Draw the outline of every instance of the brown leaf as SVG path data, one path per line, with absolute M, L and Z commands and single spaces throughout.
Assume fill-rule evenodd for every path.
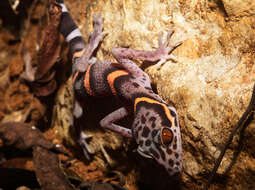
M 44 83 L 54 79 L 54 77 L 56 73 L 56 71 L 54 70 L 50 72 L 49 73 L 44 75 L 43 77 L 38 80 L 37 81 L 41 83 Z
M 49 24 L 43 32 L 42 39 L 43 43 L 41 47 L 40 48 L 38 55 L 38 60 L 37 71 L 35 75 L 36 77 L 34 78 L 39 79 L 49 71 L 55 63 L 58 57 L 60 51 L 59 36 L 59 32 L 58 28 L 60 23 L 61 17 L 61 7 L 55 4 L 51 4 L 49 10 L 49 18 L 50 22 Z
M 66 177 L 63 173 L 61 168 L 59 166 L 59 161 L 57 155 L 50 151 L 42 147 L 38 146 L 37 146 L 33 148 L 33 157 L 35 169 L 35 172 L 39 183 L 44 190 L 53 190 L 51 189 L 58 190 L 72 190 L 75 189 L 71 186 Z
M 47 83 L 40 84 L 38 83 L 34 83 L 33 86 L 33 90 L 36 96 L 47 96 L 54 92 L 56 88 L 57 84 L 55 80 L 53 80 Z
M 9 123 L 4 123 L 0 124 L 0 136 L 2 139 L 4 144 L 9 146 L 13 146 L 19 149 L 24 150 L 29 149 L 35 146 L 40 146 L 44 147 L 48 149 L 51 149 L 55 147 L 55 145 L 46 139 L 38 129 L 27 124 L 19 122 L 7 122 Z
M 34 90 L 35 95 L 40 96 L 47 96 L 54 92 L 57 86 L 57 84 L 54 78 L 55 76 L 55 71 L 51 68 L 56 64 L 59 54 L 61 48 L 59 40 L 59 26 L 61 19 L 61 8 L 57 3 L 51 2 L 48 11 L 49 18 L 49 22 L 47 26 L 43 29 L 40 41 L 41 41 L 39 51 L 36 55 L 29 49 L 24 46 L 22 50 L 23 59 L 25 63 L 25 72 L 21 75 L 24 79 L 31 82 L 32 89 Z
M 63 173 L 59 165 L 59 161 L 57 155 L 50 150 L 60 151 L 62 150 L 56 147 L 56 146 L 43 136 L 41 132 L 36 128 L 24 123 L 16 122 L 10 122 L 6 123 L 0 124 L 0 137 L 2 138 L 4 145 L 14 146 L 16 148 L 23 150 L 29 149 L 33 148 L 33 158 L 36 176 L 38 181 L 43 189 L 48 190 L 53 190 L 51 189 L 60 190 L 74 190 L 70 184 Z
M 24 62 L 20 54 L 19 54 L 15 56 L 12 60 L 9 66 L 10 72 L 10 76 L 16 76 L 20 74 L 23 70 L 24 64 Z

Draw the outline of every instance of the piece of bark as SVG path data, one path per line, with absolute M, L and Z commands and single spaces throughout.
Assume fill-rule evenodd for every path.
M 56 5 L 57 4 L 50 4 L 49 13 L 49 24 L 45 30 L 43 32 L 41 40 L 43 41 L 42 46 L 41 46 L 39 51 L 37 61 L 38 59 L 37 71 L 35 75 L 35 79 L 39 79 L 47 73 L 52 67 L 55 63 L 59 54 L 60 50 L 59 37 L 59 30 L 58 30 L 61 19 L 61 7 Z
M 34 53 L 29 51 L 27 47 L 22 47 L 22 51 L 23 59 L 25 63 L 25 70 L 21 77 L 28 81 L 29 81 L 36 96 L 47 96 L 53 93 L 57 87 L 55 77 L 55 71 L 53 68 L 57 61 L 59 54 L 61 48 L 59 40 L 59 26 L 61 19 L 61 7 L 52 1 L 50 1 L 49 6 L 48 13 L 49 21 L 47 26 L 42 30 L 39 45 L 40 47 L 38 53 Z
M 35 146 L 33 149 L 33 157 L 35 168 L 35 172 L 39 183 L 44 190 L 53 190 L 51 189 L 60 190 L 72 190 L 74 189 L 66 177 L 63 173 L 62 170 L 59 165 L 60 163 L 56 154 L 40 146 Z
M 26 150 L 31 148 L 35 146 L 39 146 L 43 147 L 47 149 L 52 149 L 56 146 L 55 145 L 45 138 L 42 134 L 36 127 L 32 126 L 32 127 L 28 124 L 17 122 L 7 122 L 9 123 L 4 123 L 0 124 L 0 137 L 3 141 L 3 144 L 9 146 L 14 146 L 14 147 L 22 150 Z

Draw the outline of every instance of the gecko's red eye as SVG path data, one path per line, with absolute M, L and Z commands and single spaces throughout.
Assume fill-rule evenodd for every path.
M 164 146 L 168 146 L 173 140 L 173 133 L 171 129 L 167 128 L 163 128 L 161 131 L 161 142 Z

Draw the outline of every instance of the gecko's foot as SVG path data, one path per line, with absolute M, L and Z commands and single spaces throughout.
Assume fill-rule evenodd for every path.
M 103 18 L 102 18 L 100 13 L 96 13 L 98 14 L 93 14 L 92 18 L 93 16 L 93 25 L 94 31 L 99 32 L 97 33 L 102 33 L 103 31 Z
M 172 60 L 175 62 L 176 62 L 176 57 L 170 54 L 178 47 L 183 43 L 181 42 L 179 42 L 169 47 L 168 47 L 170 39 L 174 32 L 174 30 L 170 30 L 167 34 L 167 38 L 165 42 L 162 42 L 162 32 L 159 32 L 158 37 L 158 43 L 159 47 L 157 48 L 156 53 L 158 57 L 159 61 L 160 60 L 157 64 L 159 66 L 167 60 L 171 59 Z
M 109 165 L 109 166 L 113 168 L 116 164 L 111 158 L 110 156 L 105 149 L 103 145 L 99 142 L 100 149 L 106 161 Z
M 93 14 L 93 29 L 94 29 L 93 33 L 89 35 L 89 44 L 94 50 L 103 39 L 105 35 L 105 33 L 103 31 L 103 18 L 102 18 L 100 13 L 96 13 L 98 14 Z
M 79 140 L 78 141 L 83 151 L 83 153 L 86 159 L 89 160 L 90 160 L 90 155 L 93 154 L 94 154 L 94 150 L 92 150 L 89 146 L 87 140 L 88 142 L 88 138 L 89 140 L 92 136 L 86 134 L 82 131 L 80 134 Z
M 110 171 L 106 173 L 105 174 L 106 177 L 103 182 L 106 183 L 116 184 L 117 186 L 117 184 L 122 187 L 123 186 L 126 184 L 126 176 L 121 172 L 117 170 L 114 170 Z

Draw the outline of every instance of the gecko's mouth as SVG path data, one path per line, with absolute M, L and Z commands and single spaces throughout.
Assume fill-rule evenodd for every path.
M 153 159 L 153 158 L 150 154 L 145 151 L 139 146 L 138 145 L 137 151 L 140 155 L 146 158 L 148 158 Z

